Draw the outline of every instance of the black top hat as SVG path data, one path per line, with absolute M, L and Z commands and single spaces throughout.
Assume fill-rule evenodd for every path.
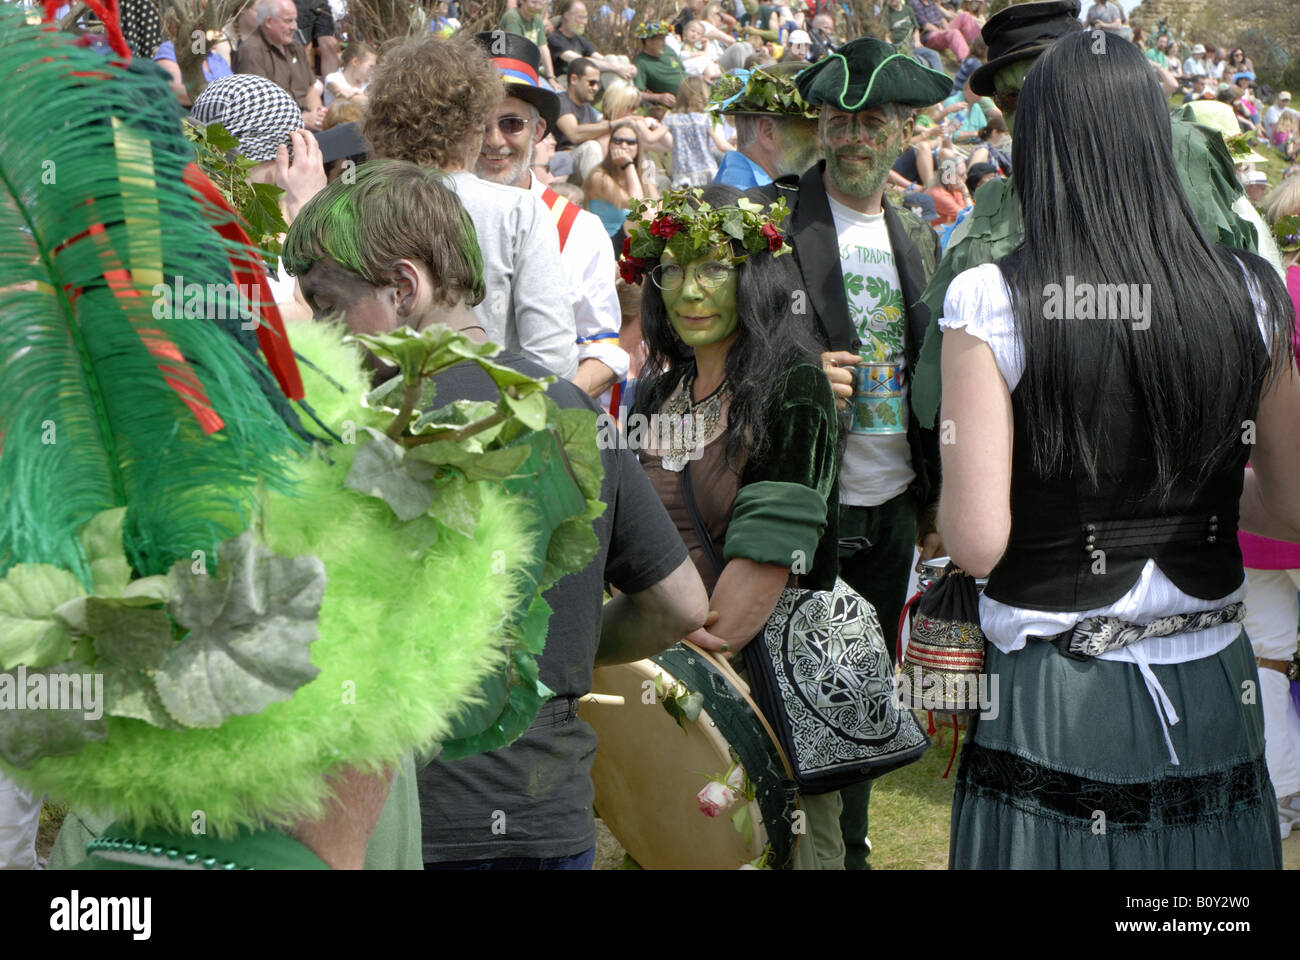
M 507 87 L 508 95 L 521 99 L 535 107 L 546 122 L 548 132 L 555 132 L 555 125 L 560 113 L 560 104 L 557 94 L 543 85 L 539 75 L 540 55 L 538 47 L 523 36 L 498 29 L 475 34 L 475 39 L 489 55 Z
M 1084 28 L 1078 18 L 1080 11 L 1080 0 L 1047 0 L 1043 2 L 1022 3 L 1007 7 L 988 19 L 980 32 L 989 50 L 989 59 L 970 76 L 971 90 L 982 96 L 992 96 L 995 92 L 993 77 L 1005 67 L 1020 60 L 1033 59 L 1062 36 Z

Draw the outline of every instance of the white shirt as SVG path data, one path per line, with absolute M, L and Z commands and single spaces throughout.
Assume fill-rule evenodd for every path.
M 980 603 L 981 624 L 988 640 L 1007 654 L 1024 647 L 1027 638 L 1058 635 L 1089 616 L 1112 616 L 1140 624 L 1159 617 L 1220 608 L 1245 597 L 1245 586 L 1220 599 L 1209 601 L 1185 594 L 1149 559 L 1136 584 L 1120 599 L 1106 607 L 1083 611 L 1047 612 L 1017 608 L 982 595 Z M 996 264 L 989 263 L 963 272 L 949 285 L 939 326 L 945 330 L 961 329 L 987 343 L 1010 392 L 1014 390 L 1024 370 L 1024 359 L 1020 340 L 1015 331 L 1009 291 Z M 1239 625 L 1227 624 L 1196 632 L 1146 640 L 1132 646 L 1103 654 L 1101 659 L 1137 661 L 1132 654 L 1145 653 L 1151 663 L 1179 663 L 1211 655 L 1229 645 L 1241 631 Z
M 484 266 L 485 299 L 473 309 L 489 340 L 502 345 L 509 351 L 519 350 L 556 375 L 570 379 L 576 374 L 578 355 L 572 307 L 569 300 L 567 284 L 556 284 L 556 279 L 564 275 L 558 247 L 557 234 L 549 211 L 541 200 L 521 190 L 483 180 L 466 170 L 447 175 L 444 183 L 457 194 L 475 226 Z
M 615 286 L 616 268 L 613 246 L 600 219 L 589 212 L 579 209 L 561 253 L 575 320 L 579 360 L 593 358 L 608 366 L 621 381 L 628 373 L 630 362 L 628 354 L 620 348 L 618 338 L 621 325 L 621 311 Z M 541 199 L 547 187 L 530 174 L 530 191 Z
M 890 400 L 887 424 L 881 419 L 862 428 L 855 407 L 854 424 L 847 438 L 839 476 L 841 504 L 856 506 L 877 506 L 905 492 L 914 477 L 907 437 L 908 398 L 905 383 L 906 366 L 904 350 L 907 320 L 901 285 L 883 213 L 869 215 L 858 212 L 828 197 L 838 239 L 841 271 L 851 323 L 862 342 L 862 359 L 897 364 L 903 387 L 897 402 Z M 878 405 L 868 409 L 884 413 Z

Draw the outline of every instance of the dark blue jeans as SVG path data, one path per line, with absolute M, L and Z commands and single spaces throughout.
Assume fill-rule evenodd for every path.
M 594 864 L 595 847 L 574 856 L 551 858 L 503 858 L 483 860 L 448 861 L 425 864 L 425 870 L 590 870 Z

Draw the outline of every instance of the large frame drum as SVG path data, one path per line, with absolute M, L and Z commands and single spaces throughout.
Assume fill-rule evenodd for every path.
M 631 857 L 644 869 L 735 869 L 760 856 L 766 844 L 771 843 L 770 867 L 789 867 L 797 837 L 793 830 L 797 794 L 788 767 L 767 724 L 730 667 L 697 648 L 680 644 L 649 660 L 595 670 L 592 692 L 624 697 L 624 706 L 582 703 L 578 714 L 598 732 L 598 747 L 592 771 L 596 811 Z M 697 794 L 711 778 L 724 776 L 731 764 L 734 749 L 755 788 L 756 798 L 749 806 L 754 838 L 748 846 L 731 821 L 736 805 L 712 819 L 699 810 Z M 704 707 L 696 721 L 680 727 L 654 694 L 656 674 L 668 688 L 678 681 L 704 696 Z

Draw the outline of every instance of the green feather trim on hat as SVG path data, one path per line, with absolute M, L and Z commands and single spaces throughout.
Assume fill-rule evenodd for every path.
M 916 108 L 928 107 L 946 98 L 951 91 L 952 81 L 946 74 L 930 69 L 908 55 L 898 53 L 893 45 L 874 38 L 865 37 L 854 40 L 800 73 L 795 81 L 802 98 L 814 107 L 827 104 L 839 109 L 853 112 L 881 107 L 890 103 Z

